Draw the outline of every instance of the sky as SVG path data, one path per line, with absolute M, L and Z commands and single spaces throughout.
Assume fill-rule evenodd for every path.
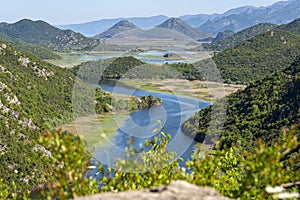
M 65 24 L 70 24 L 88 22 L 106 18 L 129 17 L 143 16 L 166 15 L 170 17 L 176 17 L 188 14 L 201 14 L 222 13 L 230 9 L 245 5 L 262 6 L 270 5 L 280 0 L 146 0 L 68 0 L 0 0 L 1 9 L 0 16 L 0 22 L 6 22 L 11 23 L 26 18 L 34 20 L 44 20 L 54 25 Z

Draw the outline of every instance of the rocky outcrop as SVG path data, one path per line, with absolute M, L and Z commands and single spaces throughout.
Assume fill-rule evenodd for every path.
M 84 197 L 77 198 L 77 200 L 117 200 L 229 200 L 229 198 L 224 197 L 219 194 L 215 189 L 211 188 L 203 187 L 199 187 L 183 181 L 172 181 L 170 185 L 166 186 L 155 187 L 155 188 L 138 190 L 116 193 L 105 193 L 92 196 Z

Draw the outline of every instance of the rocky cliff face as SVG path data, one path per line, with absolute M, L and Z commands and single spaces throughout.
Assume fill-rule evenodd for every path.
M 223 197 L 213 188 L 205 188 L 207 187 L 202 188 L 188 183 L 183 181 L 173 181 L 167 186 L 162 186 L 154 188 L 117 193 L 105 193 L 92 196 L 84 197 L 77 198 L 77 200 L 100 200 L 104 199 L 111 200 L 229 200 L 229 198 Z

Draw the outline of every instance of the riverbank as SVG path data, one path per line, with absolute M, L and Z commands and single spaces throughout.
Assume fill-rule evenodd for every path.
M 130 113 L 125 111 L 123 112 L 118 112 L 118 114 L 112 113 L 103 114 L 87 116 L 78 118 L 71 123 L 60 126 L 59 129 L 70 132 L 75 135 L 80 135 L 84 137 L 90 148 L 93 144 L 94 147 L 108 145 L 106 140 L 112 140 L 118 134 L 117 130 L 124 122 Z
M 155 106 L 150 109 L 146 108 L 132 113 L 119 111 L 111 114 L 105 114 L 94 116 L 84 117 L 77 119 L 73 122 L 60 127 L 63 129 L 85 137 L 90 147 L 98 149 L 107 145 L 112 145 L 116 144 L 122 148 L 126 146 L 130 135 L 138 138 L 134 141 L 134 145 L 138 146 L 141 142 L 143 144 L 146 139 L 154 134 L 153 130 L 157 129 L 159 125 L 157 121 L 161 121 L 165 132 L 171 134 L 174 139 L 170 147 L 173 151 L 186 149 L 193 141 L 189 138 L 181 133 L 180 129 L 180 125 L 187 119 L 200 109 L 207 107 L 210 103 L 193 98 L 163 92 L 155 92 L 147 90 L 135 90 L 132 94 L 133 96 L 140 97 L 151 95 L 161 99 L 164 103 L 160 106 Z M 124 94 L 131 94 L 132 89 L 122 86 L 116 86 L 101 84 L 101 87 L 107 92 L 114 92 L 113 94 L 120 93 L 117 95 Z M 187 145 L 178 149 L 181 144 Z M 177 152 L 179 156 L 184 152 Z
M 151 48 L 141 52 L 134 52 L 126 50 L 122 51 L 98 51 L 76 52 L 62 53 L 56 52 L 62 59 L 54 60 L 46 60 L 49 62 L 60 67 L 65 68 L 71 68 L 84 62 L 101 60 L 129 56 L 133 56 L 138 59 L 144 62 L 154 64 L 161 65 L 167 62 L 169 63 L 176 62 L 184 62 L 191 63 L 196 62 L 203 59 L 210 58 L 211 56 L 210 52 L 202 51 L 192 51 L 178 50 L 173 52 L 167 50 L 161 49 Z
M 175 79 L 153 80 L 129 79 L 121 79 L 120 82 L 131 87 L 143 90 L 148 90 L 158 92 L 163 92 L 176 95 L 186 96 L 199 99 L 200 100 L 204 100 L 210 102 L 228 95 L 235 92 L 240 89 L 243 89 L 247 86 L 243 85 L 223 84 L 222 83 L 202 81 L 194 80 L 196 81 L 190 81 L 182 79 Z

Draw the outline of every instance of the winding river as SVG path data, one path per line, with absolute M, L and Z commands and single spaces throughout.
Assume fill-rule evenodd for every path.
M 208 106 L 211 103 L 193 98 L 166 93 L 135 89 L 121 85 L 114 86 L 106 84 L 100 84 L 103 90 L 117 94 L 123 94 L 140 97 L 150 95 L 161 98 L 163 102 L 163 106 L 155 106 L 148 109 L 145 109 L 129 114 L 124 123 L 119 126 L 118 133 L 114 138 L 114 141 L 110 141 L 111 144 L 104 148 L 100 147 L 96 148 L 93 154 L 96 160 L 106 165 L 112 165 L 111 160 L 118 158 L 123 158 L 125 146 L 127 147 L 129 138 L 134 138 L 132 145 L 137 148 L 147 140 L 153 138 L 158 132 L 153 132 L 153 130 L 158 129 L 163 126 L 164 128 L 164 132 L 170 134 L 172 138 L 167 147 L 168 152 L 176 152 L 176 157 L 181 157 L 185 159 L 189 158 L 191 152 L 193 148 L 194 144 L 193 140 L 182 133 L 180 127 L 183 122 L 194 114 L 199 110 Z M 158 123 L 159 120 L 161 124 Z

